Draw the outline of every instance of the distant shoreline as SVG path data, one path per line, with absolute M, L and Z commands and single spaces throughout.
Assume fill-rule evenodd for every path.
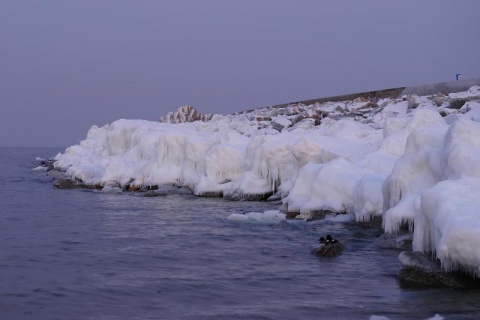
M 319 103 L 353 100 L 359 98 L 364 98 L 368 100 L 376 100 L 384 98 L 397 98 L 406 95 L 415 94 L 421 96 L 432 95 L 441 92 L 445 94 L 467 91 L 469 88 L 475 85 L 480 85 L 480 78 L 473 79 L 469 79 L 456 81 L 443 82 L 406 87 L 400 87 L 368 91 L 363 92 L 346 94 L 334 96 L 304 100 L 268 106 L 274 108 L 283 108 L 291 105 L 300 104 L 309 105 Z M 235 114 L 240 114 L 246 112 L 251 112 L 257 109 L 261 109 L 262 107 L 256 108 L 234 113 Z

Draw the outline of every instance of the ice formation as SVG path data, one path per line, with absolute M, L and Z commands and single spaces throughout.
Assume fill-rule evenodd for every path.
M 311 105 L 292 105 L 280 108 L 265 108 L 232 115 L 215 115 L 207 121 L 183 122 L 181 115 L 169 117 L 173 123 L 121 119 L 103 127 L 93 126 L 83 141 L 55 157 L 55 167 L 70 177 L 109 188 L 150 187 L 168 184 L 188 187 L 195 195 L 263 199 L 276 195 L 288 212 L 307 213 L 319 210 L 351 214 L 356 221 L 368 221 L 374 217 L 381 217 L 386 231 L 395 232 L 404 226 L 414 231 L 413 250 L 431 252 L 440 259 L 445 269 L 467 269 L 476 276 L 480 276 L 480 211 L 480 122 L 480 86 L 475 86 L 467 91 L 443 96 L 408 96 L 371 101 L 359 99 L 351 101 L 318 103 Z M 193 110 L 183 110 L 186 115 Z M 249 218 L 236 216 L 231 219 Z

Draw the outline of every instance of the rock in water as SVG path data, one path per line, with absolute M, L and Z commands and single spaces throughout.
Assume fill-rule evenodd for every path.
M 76 182 L 71 179 L 57 179 L 53 182 L 53 186 L 56 188 L 61 189 L 72 189 L 76 187 Z
M 431 260 L 428 256 L 420 252 L 404 251 L 398 256 L 403 266 L 398 273 L 398 277 L 402 280 L 410 283 L 414 283 L 419 285 L 433 287 L 463 287 L 463 285 L 458 282 L 453 275 L 443 272 L 439 264 Z
M 325 244 L 321 245 L 317 248 L 313 249 L 311 253 L 316 256 L 319 257 L 333 257 L 338 255 L 343 252 L 344 246 L 345 245 L 339 242 L 338 243 L 330 244 Z

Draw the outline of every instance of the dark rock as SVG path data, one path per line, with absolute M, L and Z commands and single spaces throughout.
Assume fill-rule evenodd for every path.
M 265 201 L 270 198 L 269 197 L 273 195 L 273 192 L 269 192 L 267 193 L 257 194 L 253 194 L 233 193 L 223 194 L 224 199 L 235 201 Z
M 56 188 L 61 189 L 72 189 L 76 187 L 76 182 L 73 180 L 72 179 L 60 178 L 61 179 L 57 179 L 53 182 L 53 186 Z
M 286 214 L 286 218 L 288 219 L 292 219 L 298 216 L 299 215 L 301 214 L 298 212 L 291 212 L 285 211 L 287 212 L 283 212 Z M 281 209 L 280 211 L 282 211 Z
M 53 185 L 55 188 L 62 189 L 66 189 L 81 188 L 93 190 L 99 190 L 103 188 L 103 186 L 99 184 L 86 184 L 82 181 L 77 179 L 72 179 L 68 178 L 63 175 L 60 175 L 54 179 Z M 57 170 L 55 170 L 50 171 L 53 172 Z
M 318 257 L 333 257 L 338 255 L 342 253 L 344 249 L 344 245 L 340 242 L 332 244 L 323 244 L 316 248 L 311 251 L 312 254 Z
M 292 125 L 292 121 L 284 117 L 277 117 L 273 119 L 272 118 L 271 124 L 272 128 L 280 132 L 285 128 L 287 128 L 291 126 Z
M 182 195 L 191 195 L 192 191 L 187 187 L 181 187 L 173 185 L 159 185 L 161 186 L 156 186 L 152 189 L 145 191 L 144 196 L 146 197 L 150 197 L 163 196 L 175 194 Z
M 460 288 L 464 286 L 457 282 L 454 278 L 449 276 L 443 273 L 430 271 L 418 266 L 403 266 L 398 273 L 398 277 L 402 280 L 409 283 L 413 283 L 418 285 L 430 287 L 449 287 Z
M 370 218 L 363 221 L 357 221 L 359 224 L 365 227 L 376 228 L 382 228 L 383 222 L 383 218 L 382 216 L 372 215 L 369 217 Z
M 402 281 L 428 287 L 454 287 L 459 288 L 464 286 L 459 282 L 457 280 L 453 274 L 447 273 L 442 270 L 440 265 L 437 261 L 433 261 L 430 257 L 425 254 L 420 252 L 404 251 L 398 256 L 403 265 L 397 275 Z
M 43 167 L 45 171 L 49 171 L 54 169 L 54 164 L 55 160 L 51 158 L 47 160 L 38 158 L 39 159 L 37 159 L 39 163 L 39 167 Z
M 141 187 L 142 186 L 129 185 L 125 185 L 124 187 L 124 191 L 140 191 Z
M 216 191 L 218 192 L 212 191 L 208 191 L 210 192 L 206 192 L 196 195 L 200 197 L 211 198 L 222 197 L 223 195 L 223 191 Z
M 449 107 L 453 109 L 459 109 L 470 99 L 451 99 L 449 103 Z
M 256 121 L 260 122 L 263 121 L 271 121 L 271 117 L 263 116 L 258 116 L 257 118 L 256 116 Z

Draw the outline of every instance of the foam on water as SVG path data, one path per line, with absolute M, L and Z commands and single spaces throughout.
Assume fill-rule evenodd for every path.
M 286 215 L 278 210 L 270 210 L 263 212 L 251 212 L 244 214 L 239 214 L 235 213 L 228 216 L 227 219 L 230 220 L 240 222 L 262 223 L 267 224 L 274 224 L 286 219 Z

